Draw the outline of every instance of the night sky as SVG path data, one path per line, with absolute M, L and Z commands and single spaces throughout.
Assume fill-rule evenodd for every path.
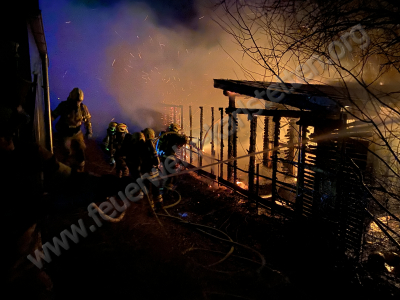
M 241 54 L 232 40 L 211 17 L 218 13 L 212 10 L 212 2 L 207 0 L 197 1 L 115 1 L 41 0 L 39 3 L 42 14 L 50 64 L 49 71 L 50 94 L 52 109 L 61 101 L 65 100 L 72 89 L 77 86 L 84 91 L 85 97 L 84 102 L 91 112 L 95 138 L 104 137 L 108 123 L 113 119 L 127 123 L 131 131 L 152 127 L 160 131 L 160 113 L 163 109 L 160 103 L 184 105 L 185 113 L 184 125 L 189 123 L 188 108 L 192 104 L 195 121 L 199 116 L 199 106 L 203 104 L 207 113 L 210 106 L 221 107 L 227 107 L 227 98 L 222 95 L 222 91 L 213 87 L 213 78 L 238 79 L 245 79 L 240 68 L 229 56 L 241 61 Z

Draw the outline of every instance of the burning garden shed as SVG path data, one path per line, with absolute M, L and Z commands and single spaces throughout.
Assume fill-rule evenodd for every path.
M 340 252 L 345 252 L 356 259 L 360 258 L 366 240 L 365 236 L 382 206 L 381 200 L 371 193 L 367 186 L 373 186 L 372 175 L 380 170 L 370 148 L 374 148 L 372 127 L 356 120 L 357 115 L 352 112 L 352 105 L 365 105 L 362 99 L 348 101 L 346 93 L 347 89 L 324 85 L 299 85 L 246 81 L 214 79 L 214 87 L 223 90 L 223 94 L 228 97 L 228 107 L 219 109 L 221 113 L 220 122 L 214 122 L 214 108 L 212 108 L 212 119 L 209 156 L 204 149 L 206 145 L 203 129 L 200 133 L 200 142 L 197 160 L 190 159 L 191 163 L 202 168 L 200 172 L 216 180 L 220 183 L 234 188 L 254 200 L 261 210 L 266 209 L 271 214 L 277 213 L 302 220 L 316 221 L 315 226 L 321 226 L 326 229 L 326 235 L 332 236 Z M 245 131 L 249 131 L 249 147 L 246 155 L 238 156 L 237 134 L 239 126 L 246 127 Z M 247 115 L 248 124 L 239 124 L 238 119 L 242 115 Z M 385 231 L 389 241 L 398 244 L 398 240 Z M 237 165 L 240 160 L 248 160 L 244 168 Z M 200 128 L 203 128 L 203 113 L 200 117 Z M 218 171 L 213 169 L 218 164 Z

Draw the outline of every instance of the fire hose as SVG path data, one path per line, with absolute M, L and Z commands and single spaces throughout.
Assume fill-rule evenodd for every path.
M 260 262 L 261 266 L 257 269 L 257 273 L 260 273 L 265 266 L 266 268 L 266 261 L 264 257 L 261 253 L 254 249 L 248 246 L 235 242 L 224 232 L 218 229 L 208 226 L 187 221 L 175 216 L 170 215 L 166 209 L 167 208 L 172 207 L 178 204 L 181 200 L 181 195 L 176 190 L 172 190 L 178 195 L 178 200 L 173 204 L 164 207 L 165 214 L 161 214 L 157 213 L 158 216 L 167 217 L 172 218 L 179 221 L 184 224 L 196 227 L 196 231 L 197 230 L 205 234 L 222 241 L 228 243 L 232 245 L 229 251 L 223 258 L 216 262 L 203 267 L 209 268 L 208 267 L 214 266 L 224 261 L 231 256 L 234 250 L 234 245 L 239 246 L 254 252 L 260 257 Z M 227 239 L 221 238 L 199 228 L 211 229 L 218 232 L 227 237 Z M 183 252 L 184 254 L 190 251 L 197 250 L 209 250 L 207 249 L 189 248 Z M 277 271 L 270 268 L 268 268 L 272 271 L 281 274 Z M 216 252 L 212 250 L 208 251 Z M 253 260 L 247 259 L 251 261 Z
M 105 221 L 113 223 L 117 223 L 119 222 L 124 218 L 125 214 L 126 211 L 123 211 L 117 218 L 111 217 L 108 215 L 102 210 L 94 203 L 90 204 L 96 209 L 99 214 Z

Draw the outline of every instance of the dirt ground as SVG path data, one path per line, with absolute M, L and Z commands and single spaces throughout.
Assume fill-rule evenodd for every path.
M 339 265 L 335 260 L 332 247 L 317 233 L 282 218 L 256 214 L 256 209 L 245 199 L 190 172 L 179 177 L 176 193 L 165 199 L 165 205 L 174 204 L 181 197 L 180 203 L 166 210 L 174 218 L 165 216 L 165 211 L 156 218 L 150 211 L 148 200 L 144 198 L 128 207 L 125 217 L 118 223 L 105 223 L 92 232 L 88 229 L 88 236 L 75 245 L 72 241 L 70 250 L 62 250 L 60 257 L 54 257 L 52 262 L 47 264 L 46 270 L 53 280 L 55 299 L 117 299 L 121 297 L 128 299 L 196 299 L 213 300 L 248 299 L 376 299 L 399 299 L 399 291 L 384 283 L 382 275 L 369 273 L 343 259 Z M 61 232 L 82 219 L 87 228 L 95 223 L 88 215 L 86 207 L 48 216 L 43 225 L 42 239 L 44 243 L 60 236 Z M 90 142 L 87 149 L 88 161 L 86 170 L 97 175 L 112 173 L 96 143 Z M 230 244 L 219 239 L 230 239 L 237 244 Z M 200 224 L 208 227 L 203 227 L 193 224 Z

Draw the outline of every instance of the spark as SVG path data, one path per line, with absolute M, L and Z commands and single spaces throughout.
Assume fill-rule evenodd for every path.
M 148 14 L 144 20 L 145 22 L 147 20 L 148 16 Z
M 64 23 L 68 24 L 72 22 L 71 21 L 67 21 Z
M 141 56 L 139 52 L 138 54 L 141 60 Z
M 66 70 L 63 76 L 63 79 L 67 73 L 67 72 Z
M 204 16 L 203 16 L 198 19 L 200 19 L 204 18 Z
M 156 68 L 155 66 L 154 68 L 158 70 L 157 66 Z
M 130 55 L 134 58 L 133 54 L 131 52 Z
M 152 39 L 150 35 L 149 36 L 149 37 L 152 42 Z
M 112 65 L 113 66 L 116 60 L 117 59 L 114 59 Z
M 167 84 L 170 80 L 170 77 L 167 82 L 166 82 Z
M 127 72 L 129 71 L 125 68 L 123 69 Z
M 116 34 L 122 38 L 122 36 L 120 34 L 119 35 L 117 31 L 115 31 Z
M 159 43 L 161 50 L 163 48 L 161 46 L 164 46 L 165 48 L 165 44 Z
M 143 71 L 141 72 L 147 75 L 149 74 Z
M 187 54 L 188 53 L 188 49 L 186 49 Z

